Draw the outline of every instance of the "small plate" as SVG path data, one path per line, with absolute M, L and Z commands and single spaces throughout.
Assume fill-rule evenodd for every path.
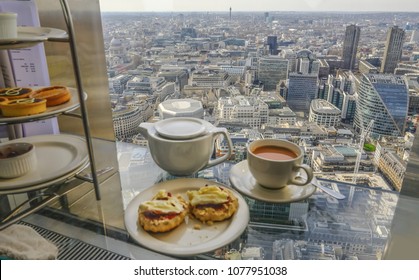
M 288 185 L 286 187 L 276 190 L 267 189 L 258 184 L 250 172 L 248 168 L 247 160 L 244 160 L 233 166 L 230 171 L 230 181 L 233 187 L 242 194 L 251 198 L 261 201 L 273 203 L 290 203 L 299 201 L 307 198 L 315 192 L 316 188 L 311 183 L 304 186 Z
M 17 38 L 12 38 L 0 39 L 0 49 L 20 48 L 24 48 L 32 46 L 50 39 L 62 39 L 67 38 L 67 33 L 63 30 L 52 28 L 37 27 L 27 26 L 17 26 Z
M 189 139 L 194 138 L 203 134 L 207 131 L 206 127 L 202 120 L 195 118 L 185 118 L 178 117 L 174 118 L 170 118 L 155 123 L 155 128 L 159 135 L 170 139 L 179 140 Z
M 47 182 L 53 181 L 58 178 L 66 176 L 74 170 L 85 164 L 88 159 L 86 140 L 78 136 L 59 134 L 55 135 L 41 135 L 26 137 L 6 142 L 9 143 L 20 142 L 23 140 L 34 145 L 37 159 L 37 164 L 35 169 L 20 177 L 9 179 L 0 179 L 0 191 L 9 191 L 18 190 L 38 185 L 42 186 Z
M 247 227 L 249 220 L 249 209 L 244 199 L 240 194 L 224 185 L 216 182 L 198 178 L 181 178 L 159 183 L 143 191 L 132 200 L 128 205 L 125 211 L 124 219 L 126 228 L 132 238 L 141 245 L 152 250 L 163 254 L 181 257 L 190 256 L 210 252 L 229 244 L 238 238 Z M 239 205 L 237 212 L 229 219 L 221 222 L 216 222 L 212 225 L 206 225 L 195 219 L 187 217 L 184 222 L 178 227 L 167 233 L 151 233 L 146 231 L 137 223 L 138 217 L 138 208 L 141 203 L 151 199 L 159 190 L 163 189 L 174 194 L 180 194 L 187 200 L 186 192 L 189 190 L 196 190 L 206 185 L 218 185 L 230 190 L 238 199 Z M 200 225 L 201 229 L 193 229 L 196 224 Z

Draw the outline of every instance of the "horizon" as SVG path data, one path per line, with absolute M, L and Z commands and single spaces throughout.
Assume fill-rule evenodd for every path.
M 102 12 L 229 12 L 230 7 L 233 12 L 335 12 L 376 12 L 380 13 L 384 12 L 401 13 L 409 12 L 414 13 L 419 12 L 419 1 L 407 0 L 383 0 L 379 1 L 375 0 L 353 0 L 349 1 L 327 0 L 258 0 L 256 4 L 253 0 L 216 0 L 206 1 L 178 0 L 138 0 L 134 1 L 130 0 L 99 0 L 100 6 Z
M 370 13 L 368 14 L 375 13 L 401 13 L 412 14 L 419 13 L 419 11 L 338 11 L 340 10 L 333 11 L 323 10 L 325 11 L 318 10 L 320 11 L 306 11 L 300 10 L 302 11 L 290 10 L 287 11 L 283 10 L 274 10 L 258 11 L 244 10 L 238 11 L 240 10 L 234 11 L 231 12 L 238 13 L 266 13 L 264 12 L 273 13 L 342 13 L 353 14 Z M 228 14 L 230 11 L 213 11 L 197 10 L 195 11 L 101 11 L 101 13 L 224 13 Z

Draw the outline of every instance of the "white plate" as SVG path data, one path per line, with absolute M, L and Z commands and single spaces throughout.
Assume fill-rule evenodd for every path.
M 46 111 L 38 114 L 26 116 L 12 117 L 3 117 L 0 112 L 0 122 L 5 124 L 10 123 L 20 123 L 38 119 L 43 119 L 58 115 L 62 113 L 71 111 L 79 107 L 80 104 L 77 89 L 73 88 L 68 88 L 70 92 L 72 97 L 68 102 L 55 106 L 47 107 Z M 39 89 L 44 87 L 31 87 L 35 90 Z M 87 100 L 87 95 L 88 94 L 84 93 L 84 99 Z
M 171 139 L 179 140 L 184 139 L 190 139 L 201 135 L 205 133 L 207 129 L 202 120 L 194 118 L 185 118 L 178 117 L 174 118 L 170 118 L 155 123 L 155 128 L 158 133 L 159 134 L 164 137 Z
M 56 185 L 61 184 L 68 180 L 72 178 L 77 174 L 87 168 L 87 167 L 89 163 L 88 158 L 85 159 L 79 167 L 64 175 L 55 179 L 47 181 L 44 182 L 36 185 L 29 185 L 25 187 L 12 189 L 6 189 L 0 188 L 0 195 L 4 195 L 21 193 L 33 191 L 38 190 Z
M 0 49 L 21 48 L 29 47 L 48 40 L 49 39 L 60 39 L 67 38 L 67 33 L 63 30 L 52 28 L 37 27 L 27 26 L 17 26 L 17 38 L 12 38 L 0 39 Z
M 41 184 L 49 183 L 54 180 L 62 177 L 75 170 L 86 163 L 88 159 L 87 147 L 85 139 L 77 136 L 59 134 L 57 135 L 47 135 L 31 136 L 10 141 L 7 143 L 20 142 L 28 142 L 34 144 L 37 160 L 37 164 L 36 168 L 23 176 L 11 179 L 0 179 L 0 190 L 5 191 L 17 190 L 23 188 L 34 186 Z
M 276 190 L 267 189 L 259 185 L 248 169 L 248 164 L 246 159 L 233 166 L 230 171 L 230 181 L 233 187 L 242 194 L 251 198 L 265 202 L 276 203 L 290 203 L 299 201 L 307 198 L 313 194 L 316 189 L 317 188 L 310 183 L 304 186 L 288 185 L 286 187 Z
M 249 209 L 245 201 L 241 195 L 235 191 L 217 182 L 203 179 L 193 178 L 181 178 L 159 183 L 143 191 L 132 200 L 128 205 L 125 211 L 125 226 L 131 237 L 141 245 L 155 251 L 168 255 L 181 257 L 194 255 L 213 251 L 229 244 L 238 238 L 247 227 L 249 220 Z M 237 212 L 229 219 L 221 222 L 217 222 L 210 226 L 203 224 L 197 220 L 187 217 L 184 222 L 178 227 L 167 233 L 150 233 L 146 231 L 137 223 L 138 217 L 137 213 L 139 205 L 143 202 L 151 199 L 159 190 L 163 189 L 174 194 L 181 194 L 187 199 L 186 192 L 189 190 L 196 190 L 208 184 L 215 184 L 229 189 L 238 198 L 239 206 Z M 195 224 L 201 225 L 201 229 L 194 229 Z

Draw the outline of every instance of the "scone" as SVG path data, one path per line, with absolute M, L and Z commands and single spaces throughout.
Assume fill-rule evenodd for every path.
M 225 220 L 229 218 L 237 211 L 238 207 L 238 199 L 234 196 L 232 192 L 226 188 L 214 185 L 209 186 L 205 186 L 196 191 L 188 191 L 187 193 L 189 201 L 190 212 L 194 217 L 202 222 L 207 223 L 217 222 Z
M 156 233 L 167 232 L 179 226 L 184 220 L 188 212 L 188 203 L 179 195 L 175 197 L 171 193 L 161 189 L 151 200 L 141 203 L 138 210 L 138 222 L 144 229 L 144 230 Z
M 33 93 L 33 91 L 31 88 L 19 87 L 15 87 L 11 88 L 1 88 L 0 91 L 0 97 L 4 97 L 9 99 L 9 100 L 26 98 L 30 96 L 29 95 Z
M 71 99 L 71 95 L 67 87 L 61 86 L 53 86 L 49 87 L 45 87 L 35 91 L 34 93 L 30 94 L 30 97 L 35 98 L 42 98 L 47 100 L 46 105 L 48 107 L 50 107 L 60 105 L 67 102 Z

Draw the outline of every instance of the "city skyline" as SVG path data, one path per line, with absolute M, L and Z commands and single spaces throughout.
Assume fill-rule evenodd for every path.
M 99 0 L 102 13 L 103 12 L 184 12 L 202 11 L 209 12 L 228 12 L 231 6 L 233 12 L 246 11 L 253 11 L 257 12 L 270 11 L 294 11 L 319 12 L 323 11 L 350 12 L 419 12 L 419 2 L 410 0 L 398 0 L 400 1 L 386 0 L 379 1 L 373 0 L 357 0 L 347 1 L 325 0 L 295 0 L 291 1 L 263 0 L 259 0 L 256 6 L 254 1 L 244 0 L 223 0 L 201 1 L 179 0 L 161 0 L 157 1 L 149 0 L 139 0 L 135 1 L 125 0 L 116 1 L 110 0 Z

